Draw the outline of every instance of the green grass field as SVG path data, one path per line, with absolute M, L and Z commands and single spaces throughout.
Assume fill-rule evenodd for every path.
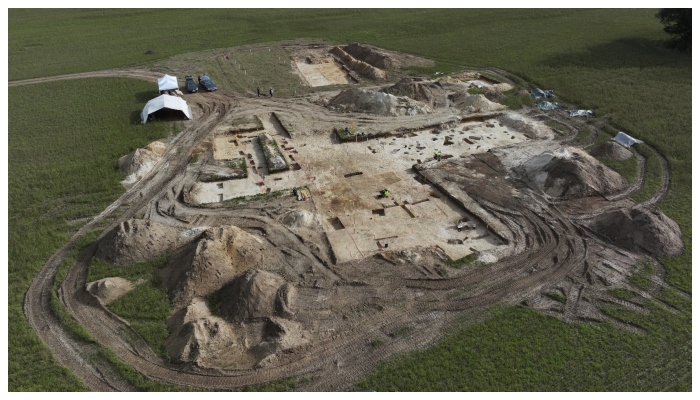
M 135 65 L 179 69 L 198 63 L 222 74 L 211 78 L 222 83 L 227 91 L 248 88 L 254 77 L 235 71 L 235 65 L 213 65 L 200 57 L 218 48 L 276 41 L 319 40 L 365 42 L 434 59 L 437 64 L 421 73 L 448 72 L 468 66 L 492 66 L 505 69 L 544 89 L 553 89 L 562 99 L 610 118 L 611 125 L 645 141 L 666 156 L 671 168 L 671 191 L 659 207 L 681 226 L 687 251 L 679 257 L 663 260 L 669 284 L 688 293 L 692 292 L 691 125 L 692 57 L 661 48 L 660 42 L 666 38 L 653 10 L 157 10 L 10 10 L 8 14 L 8 79 L 15 80 Z M 167 133 L 170 127 L 163 124 L 133 125 L 133 120 L 153 90 L 153 84 L 129 79 L 88 79 L 9 88 L 9 201 L 8 214 L 9 244 L 9 390 L 84 390 L 85 386 L 57 364 L 32 332 L 22 313 L 23 296 L 30 282 L 48 256 L 58 249 L 83 222 L 82 217 L 96 214 L 121 194 L 120 174 L 115 167 L 117 158 Z M 662 300 L 680 309 L 676 315 L 654 307 L 651 316 L 608 310 L 617 318 L 638 324 L 650 333 L 645 336 L 633 335 L 607 324 L 571 325 L 520 307 L 502 309 L 485 323 L 458 330 L 431 349 L 401 356 L 378 369 L 357 387 L 381 390 L 691 390 L 691 303 L 669 292 L 663 292 Z M 276 85 L 278 95 L 290 95 L 297 83 L 269 53 L 239 59 L 241 66 L 261 62 L 274 72 L 264 72 L 260 79 L 279 74 L 286 83 Z M 649 182 L 634 199 L 642 200 L 655 192 L 660 174 L 652 162 L 647 165 Z M 138 387 L 152 390 L 161 387 L 141 382 Z
M 629 333 L 607 324 L 566 324 L 555 318 L 543 315 L 529 308 L 514 307 L 501 310 L 484 323 L 471 326 L 448 337 L 432 348 L 398 357 L 385 364 L 356 386 L 355 390 L 400 391 L 675 391 L 690 390 L 691 312 L 674 315 L 652 306 L 652 316 L 613 310 L 620 318 L 638 324 L 649 331 L 646 336 Z M 691 307 L 687 299 L 682 307 Z
M 131 121 L 131 114 L 138 111 L 145 103 L 135 97 L 138 93 L 152 89 L 153 84 L 129 79 L 87 79 L 78 84 L 64 82 L 9 88 L 9 112 L 8 229 L 12 234 L 8 243 L 9 320 L 8 339 L 9 389 L 19 391 L 61 391 L 85 388 L 73 375 L 59 366 L 29 327 L 22 310 L 24 295 L 32 279 L 48 257 L 69 240 L 70 236 L 85 222 L 84 218 L 99 213 L 124 191 L 119 182 L 124 176 L 116 169 L 116 161 L 120 156 L 167 134 L 169 126 L 162 124 L 134 125 Z

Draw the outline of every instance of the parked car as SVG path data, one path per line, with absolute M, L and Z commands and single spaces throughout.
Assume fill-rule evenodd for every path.
M 214 83 L 207 75 L 203 75 L 201 78 L 200 82 L 203 87 L 208 91 L 214 91 L 218 88 L 217 87 Z
M 191 75 L 186 75 L 188 76 L 185 76 L 186 85 L 186 89 L 187 89 L 189 93 L 193 93 L 198 92 L 198 86 Z

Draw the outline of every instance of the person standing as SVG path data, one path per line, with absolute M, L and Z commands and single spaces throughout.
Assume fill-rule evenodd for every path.
M 257 96 L 260 97 L 260 87 L 257 87 Z
M 273 97 L 273 88 L 270 87 L 269 91 L 270 97 Z

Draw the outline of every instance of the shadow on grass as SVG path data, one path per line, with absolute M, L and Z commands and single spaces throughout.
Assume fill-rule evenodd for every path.
M 146 91 L 135 93 L 134 97 L 137 102 L 145 103 L 152 99 L 157 97 L 161 94 L 156 90 L 149 90 L 147 91 Z
M 583 51 L 559 54 L 543 60 L 540 64 L 550 67 L 581 67 L 604 70 L 627 68 L 637 68 L 665 66 L 670 67 L 674 66 L 687 68 L 687 55 L 664 48 L 662 41 L 639 38 L 625 38 L 591 47 Z
M 135 110 L 131 112 L 130 119 L 130 123 L 133 124 L 141 124 L 141 110 Z

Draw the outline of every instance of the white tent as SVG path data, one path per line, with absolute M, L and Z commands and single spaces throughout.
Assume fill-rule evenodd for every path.
M 611 140 L 614 140 L 626 147 L 628 147 L 634 144 L 639 143 L 643 143 L 642 141 L 632 137 L 622 132 L 618 132 L 618 134 Z
M 176 77 L 165 74 L 162 78 L 158 79 L 158 83 L 159 91 L 166 90 L 168 90 L 179 89 L 179 88 Z
M 192 120 L 192 113 L 189 105 L 182 99 L 180 97 L 167 95 L 162 95 L 149 101 L 145 106 L 141 114 L 141 123 L 145 124 L 150 114 L 164 108 L 181 111 L 188 119 Z

